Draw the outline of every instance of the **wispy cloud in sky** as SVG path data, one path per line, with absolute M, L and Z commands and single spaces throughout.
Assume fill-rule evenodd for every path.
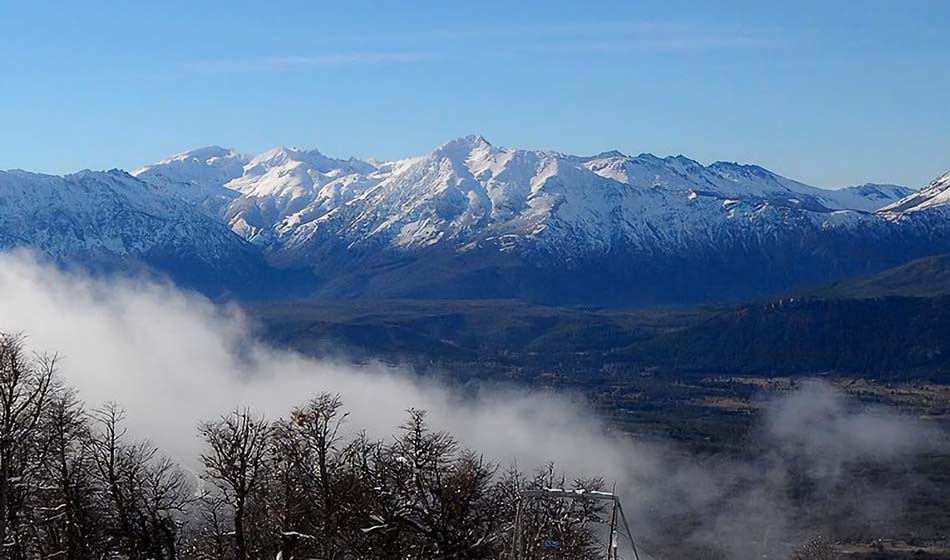
M 681 49 L 685 47 L 696 48 L 738 47 L 759 48 L 773 48 L 785 43 L 777 31 L 759 30 L 753 31 L 725 26 L 714 27 L 682 22 L 618 21 L 598 22 L 590 21 L 577 23 L 546 23 L 523 25 L 460 28 L 419 31 L 406 36 L 418 38 L 463 40 L 470 39 L 499 39 L 532 41 L 542 39 L 552 41 L 578 41 L 584 39 L 618 43 L 640 43 L 647 46 Z
M 193 76 L 223 74 L 239 74 L 259 72 L 281 72 L 304 68 L 339 67 L 358 65 L 401 64 L 412 63 L 435 59 L 438 55 L 434 53 L 355 51 L 353 52 L 332 52 L 303 55 L 269 56 L 222 59 L 211 59 L 187 61 L 167 70 L 143 73 L 143 77 L 149 79 L 175 79 Z
M 596 39 L 561 41 L 543 41 L 513 45 L 513 50 L 543 53 L 564 53 L 619 54 L 659 52 L 701 52 L 734 48 L 755 49 L 772 49 L 779 48 L 783 45 L 781 41 L 763 38 L 732 36 L 708 36 L 706 37 L 663 37 L 628 39 Z
M 775 49 L 786 45 L 786 40 L 779 32 L 764 30 L 749 31 L 744 29 L 670 22 L 591 22 L 583 24 L 563 25 L 541 25 L 518 28 L 501 28 L 493 30 L 484 30 L 485 34 L 505 35 L 512 39 L 509 46 L 513 52 L 567 52 L 608 54 L 612 53 L 705 51 L 727 49 Z
M 559 23 L 426 29 L 319 39 L 316 43 L 331 42 L 348 46 L 341 50 L 292 55 L 198 60 L 185 62 L 171 72 L 151 74 L 152 77 L 174 77 L 183 75 L 226 74 L 252 72 L 278 72 L 311 67 L 336 67 L 379 64 L 406 64 L 455 58 L 469 58 L 473 56 L 541 56 L 554 53 L 621 54 L 635 52 L 693 52 L 720 49 L 774 49 L 785 45 L 785 40 L 779 33 L 762 30 L 751 31 L 678 22 L 610 21 L 604 22 Z M 370 51 L 357 48 L 368 44 L 375 46 Z
M 432 59 L 435 54 L 412 52 L 336 52 L 305 55 L 275 56 L 237 59 L 192 61 L 184 64 L 182 69 L 199 73 L 229 73 L 255 71 L 281 71 L 304 67 L 343 66 L 361 64 L 400 63 L 409 63 Z

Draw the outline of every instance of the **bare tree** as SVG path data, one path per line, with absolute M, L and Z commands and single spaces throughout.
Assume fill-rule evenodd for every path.
M 31 477 L 40 466 L 34 454 L 38 425 L 50 394 L 56 363 L 56 357 L 28 357 L 23 346 L 23 337 L 19 335 L 0 334 L 0 546 L 14 556 L 22 554 L 22 544 L 15 530 L 19 526 L 24 501 L 15 495 L 28 485 Z
M 275 533 L 279 541 L 279 558 L 288 560 L 294 558 L 302 539 L 315 540 L 313 527 L 316 523 L 318 506 L 312 498 L 312 478 L 310 474 L 316 463 L 311 452 L 307 447 L 299 431 L 291 421 L 280 420 L 273 425 L 271 438 L 269 474 L 267 499 L 270 506 L 272 526 L 270 530 Z
M 190 533 L 187 546 L 183 557 L 198 560 L 222 560 L 228 557 L 228 547 L 225 541 L 225 535 L 233 525 L 233 511 L 224 495 L 219 492 L 202 492 L 193 503 L 194 507 Z
M 142 450 L 136 449 L 127 442 L 127 429 L 123 426 L 124 412 L 116 403 L 108 403 L 94 412 L 94 419 L 99 430 L 92 440 L 93 458 L 97 476 L 102 487 L 101 494 L 103 501 L 102 507 L 107 517 L 106 530 L 112 542 L 113 549 L 123 550 L 132 560 L 138 560 L 146 552 L 140 548 L 136 537 L 132 489 L 127 482 L 139 476 L 144 457 L 139 457 Z
M 92 460 L 101 489 L 102 511 L 114 550 L 119 551 L 131 559 L 149 558 L 174 560 L 177 556 L 177 543 L 179 535 L 176 517 L 190 500 L 190 486 L 187 476 L 174 462 L 158 456 L 157 449 L 145 441 L 131 441 L 123 424 L 124 413 L 115 403 L 109 403 L 95 412 L 94 419 L 98 429 L 91 438 Z
M 193 502 L 193 486 L 187 475 L 176 463 L 165 457 L 151 458 L 143 472 L 141 483 L 141 497 L 138 502 L 151 558 L 173 560 L 177 559 L 181 532 L 178 528 L 180 515 L 184 513 L 186 507 Z
M 342 403 L 339 395 L 323 393 L 292 412 L 290 422 L 285 424 L 286 431 L 297 443 L 287 450 L 291 459 L 298 470 L 307 501 L 315 505 L 308 536 L 318 535 L 319 553 L 324 558 L 331 560 L 336 558 L 339 552 L 337 541 L 345 510 L 339 496 L 338 486 L 342 460 L 337 446 L 341 442 L 340 429 L 348 414 L 341 413 Z
M 262 485 L 265 468 L 265 457 L 270 429 L 265 419 L 252 416 L 248 409 L 220 417 L 219 421 L 202 423 L 199 427 L 199 432 L 209 448 L 201 456 L 207 478 L 219 487 L 233 507 L 234 539 L 234 550 L 237 560 L 247 560 L 249 556 L 248 533 L 245 523 L 248 513 L 249 497 Z
M 423 411 L 410 409 L 408 419 L 393 444 L 379 449 L 373 459 L 367 478 L 373 481 L 375 510 L 371 518 L 374 524 L 367 533 L 379 533 L 376 549 L 384 557 L 420 558 L 482 558 L 486 556 L 497 521 L 496 510 L 490 500 L 489 488 L 495 469 L 475 454 L 460 449 L 457 442 L 448 433 L 429 430 Z
M 91 466 L 89 419 L 84 410 L 75 390 L 68 388 L 56 388 L 48 405 L 48 411 L 42 424 L 48 443 L 48 451 L 45 455 L 42 490 L 40 513 L 38 521 L 43 529 L 37 537 L 45 540 L 45 553 L 50 556 L 61 555 L 69 560 L 79 560 L 92 557 L 100 548 L 99 513 L 94 502 L 95 486 Z
M 128 436 L 122 408 L 112 402 L 88 414 L 75 391 L 55 381 L 55 358 L 26 357 L 20 337 L 0 335 L 0 556 L 5 560 L 120 558 L 128 560 L 245 560 L 275 556 L 283 560 L 298 558 L 420 560 L 434 558 L 464 560 L 502 557 L 512 550 L 514 518 L 519 513 L 518 548 L 526 559 L 592 558 L 597 549 L 594 525 L 604 513 L 590 501 L 553 500 L 513 507 L 527 489 L 565 488 L 565 477 L 549 467 L 526 477 L 514 470 L 498 478 L 495 467 L 475 452 L 463 449 L 450 434 L 430 429 L 424 412 L 410 409 L 408 418 L 390 442 L 369 440 L 361 431 L 348 440 L 341 432 L 347 418 L 338 395 L 320 394 L 275 424 L 239 410 L 198 427 L 207 449 L 200 457 L 208 487 L 196 499 L 189 475 L 150 444 Z M 800 548 L 795 560 L 831 560 L 834 548 L 819 539 Z M 602 480 L 575 480 L 572 489 L 600 490 Z
M 338 538 L 340 546 L 345 550 L 344 558 L 386 558 L 383 552 L 391 539 L 394 527 L 385 523 L 380 513 L 384 508 L 389 491 L 383 486 L 382 467 L 386 454 L 382 442 L 370 440 L 364 432 L 358 432 L 352 441 L 341 449 L 336 466 L 336 478 L 337 498 L 345 515 L 340 519 Z

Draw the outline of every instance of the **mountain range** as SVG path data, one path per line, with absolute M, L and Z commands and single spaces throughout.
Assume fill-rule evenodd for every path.
M 251 157 L 217 146 L 185 152 L 132 172 L 83 172 L 62 177 L 16 171 L 0 172 L 0 247 L 32 246 L 62 264 L 106 271 L 145 270 L 216 297 L 252 298 L 503 298 L 550 304 L 636 305 L 737 300 L 876 271 L 921 257 L 950 251 L 950 173 L 918 191 L 899 186 L 870 184 L 833 190 L 809 186 L 756 166 L 725 162 L 704 165 L 684 157 L 629 156 L 616 151 L 587 156 L 496 147 L 478 135 L 452 140 L 424 156 L 388 162 L 330 158 L 315 150 L 277 148 Z

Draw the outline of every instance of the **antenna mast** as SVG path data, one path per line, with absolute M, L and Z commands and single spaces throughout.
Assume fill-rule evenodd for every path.
M 566 499 L 574 501 L 602 501 L 609 502 L 611 508 L 609 526 L 609 534 L 605 560 L 622 560 L 619 554 L 619 536 L 624 536 L 629 540 L 634 556 L 634 560 L 640 560 L 636 544 L 625 516 L 620 498 L 614 492 L 608 492 L 547 488 L 549 489 L 525 490 L 520 493 L 517 504 L 512 545 L 511 560 L 524 560 L 523 526 L 525 505 L 530 500 L 551 500 Z M 618 522 L 623 531 L 621 534 L 618 530 Z

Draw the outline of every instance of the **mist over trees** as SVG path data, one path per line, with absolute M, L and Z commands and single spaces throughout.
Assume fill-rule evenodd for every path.
M 28 354 L 21 336 L 0 333 L 0 560 L 68 559 L 189 560 L 323 559 L 328 560 L 396 559 L 405 560 L 457 559 L 582 560 L 607 557 L 607 529 L 613 510 L 592 499 L 526 499 L 537 494 L 576 495 L 607 490 L 604 479 L 569 479 L 551 464 L 531 471 L 495 464 L 461 445 L 451 434 L 430 428 L 424 410 L 407 409 L 403 422 L 388 439 L 377 440 L 348 423 L 348 414 L 338 394 L 318 393 L 278 419 L 269 419 L 243 408 L 197 424 L 194 436 L 203 443 L 201 453 L 182 466 L 127 430 L 125 412 L 116 402 L 88 409 L 78 394 L 58 377 L 56 356 Z M 833 544 L 819 537 L 788 553 L 796 560 L 837 558 Z
M 241 409 L 200 424 L 195 433 L 204 443 L 199 472 L 191 472 L 166 457 L 147 441 L 136 439 L 124 426 L 125 412 L 114 402 L 88 411 L 78 394 L 58 378 L 56 357 L 28 355 L 21 336 L 0 334 L 0 558 L 12 560 L 125 558 L 130 560 L 219 559 L 470 559 L 511 557 L 519 496 L 527 489 L 566 488 L 589 491 L 605 487 L 600 479 L 568 481 L 551 466 L 527 473 L 489 463 L 476 451 L 463 448 L 450 434 L 430 429 L 424 411 L 409 409 L 404 422 L 388 441 L 373 440 L 348 424 L 343 402 L 335 394 L 318 394 L 280 419 L 270 420 Z M 563 500 L 521 508 L 521 559 L 600 558 L 607 544 L 597 536 L 606 512 L 588 503 Z

